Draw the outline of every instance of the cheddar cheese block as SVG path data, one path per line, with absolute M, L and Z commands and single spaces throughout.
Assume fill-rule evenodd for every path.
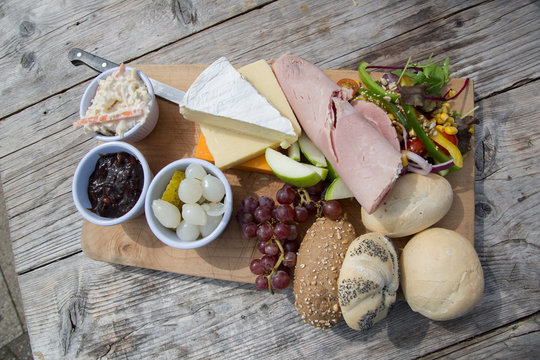
M 267 163 L 264 154 L 262 154 L 239 164 L 234 166 L 235 169 L 253 171 L 268 174 L 273 174 L 272 170 Z M 203 133 L 201 133 L 198 144 L 197 145 L 195 157 L 204 160 L 215 163 L 215 159 L 207 147 L 207 143 L 205 137 Z

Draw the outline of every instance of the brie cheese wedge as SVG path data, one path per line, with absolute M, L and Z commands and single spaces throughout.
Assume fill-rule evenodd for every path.
M 263 154 L 267 147 L 277 147 L 279 142 L 267 140 L 204 124 L 201 124 L 200 127 L 205 139 L 207 147 L 211 154 L 217 167 L 224 169 L 232 167 Z M 284 116 L 289 119 L 297 135 L 301 134 L 301 128 L 294 114 L 273 73 L 271 68 L 265 60 L 260 60 L 237 69 L 257 90 L 262 95 Z
M 180 107 L 181 114 L 188 120 L 221 128 L 278 143 L 285 149 L 297 140 L 298 136 L 289 119 L 285 117 L 240 74 L 230 63 L 226 58 L 222 57 L 216 61 L 203 71 L 190 87 L 181 102 Z

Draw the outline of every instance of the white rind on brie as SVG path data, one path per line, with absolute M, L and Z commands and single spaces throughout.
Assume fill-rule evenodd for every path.
M 180 105 L 180 112 L 188 120 L 214 126 L 280 143 L 282 147 L 286 148 L 296 140 L 298 136 L 289 119 L 285 117 L 241 75 L 230 63 L 226 58 L 221 57 L 202 72 L 185 94 Z

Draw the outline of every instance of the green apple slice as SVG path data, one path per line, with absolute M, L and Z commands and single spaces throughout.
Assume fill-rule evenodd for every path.
M 332 181 L 339 177 L 339 176 L 333 167 L 330 162 L 327 162 L 328 167 L 327 165 L 328 171 L 327 180 Z
M 313 186 L 323 179 L 321 177 L 317 172 L 303 164 L 292 159 L 271 148 L 267 148 L 265 154 L 266 161 L 276 176 L 282 180 L 294 186 L 305 187 Z
M 327 168 L 314 166 L 315 165 L 307 164 L 304 163 L 302 164 L 311 169 L 312 169 L 319 174 L 322 180 L 324 180 L 326 179 L 329 172 L 329 171 Z
M 307 136 L 305 133 L 302 133 L 298 140 L 299 146 L 302 153 L 310 163 L 318 167 L 327 167 L 327 161 L 324 155 Z
M 301 160 L 301 156 L 300 149 L 298 143 L 298 141 L 296 141 L 287 149 L 289 158 L 290 158 L 296 161 L 300 161 Z
M 325 200 L 333 200 L 349 198 L 354 197 L 353 193 L 349 189 L 341 178 L 337 176 L 333 181 L 328 188 L 325 195 Z

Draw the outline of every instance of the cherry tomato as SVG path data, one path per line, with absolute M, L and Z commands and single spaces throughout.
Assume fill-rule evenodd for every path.
M 458 139 L 456 135 L 450 135 L 443 132 L 440 133 L 444 136 L 444 137 L 450 141 L 455 145 L 457 145 L 458 141 Z M 440 150 L 446 154 L 449 155 L 449 153 L 444 147 L 440 146 L 439 145 Z
M 410 138 L 408 139 L 407 148 L 408 150 L 413 152 L 421 156 L 426 156 L 427 152 L 423 144 L 419 138 L 415 137 L 414 138 Z
M 339 80 L 337 83 L 338 86 L 350 89 L 354 90 L 353 91 L 353 95 L 355 95 L 359 88 L 359 84 L 355 81 L 351 79 L 346 78 Z

